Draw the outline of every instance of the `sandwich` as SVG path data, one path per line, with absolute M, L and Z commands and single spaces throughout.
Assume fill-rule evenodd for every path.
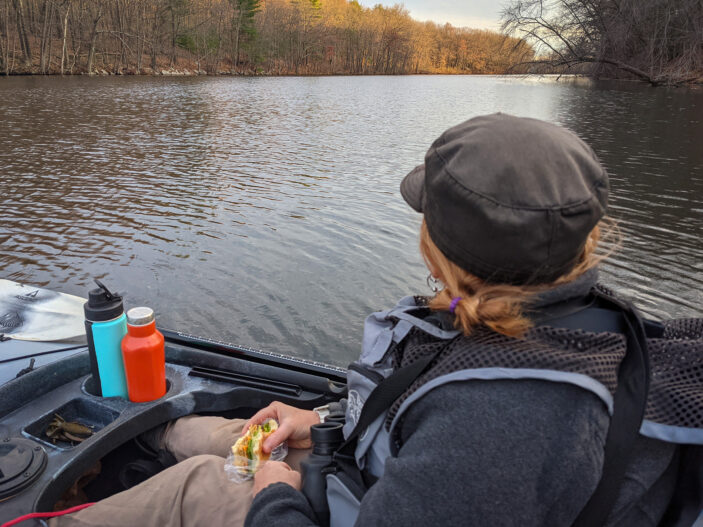
M 232 451 L 234 458 L 234 465 L 239 473 L 243 475 L 249 475 L 254 474 L 262 463 L 269 459 L 270 455 L 263 452 L 262 448 L 265 440 L 278 429 L 277 421 L 270 419 L 260 425 L 256 424 L 250 426 L 245 435 L 240 438 L 232 447 Z

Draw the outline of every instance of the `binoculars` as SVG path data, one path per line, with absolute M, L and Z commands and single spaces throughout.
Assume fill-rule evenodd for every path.
M 332 465 L 334 453 L 344 441 L 342 429 L 344 421 L 344 416 L 334 417 L 330 416 L 322 423 L 311 426 L 312 452 L 306 461 L 301 463 L 302 475 L 302 492 L 307 498 L 321 525 L 325 527 L 329 526 L 329 508 L 326 493 L 326 470 Z

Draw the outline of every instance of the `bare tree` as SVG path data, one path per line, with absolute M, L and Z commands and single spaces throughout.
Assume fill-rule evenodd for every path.
M 26 27 L 25 16 L 25 10 L 23 0 L 13 0 L 15 9 L 17 28 L 17 32 L 19 37 L 20 45 L 24 58 L 25 65 L 30 66 L 32 62 L 32 56 Z
M 96 46 L 97 39 L 98 35 L 98 26 L 102 17 L 103 12 L 102 9 L 102 2 L 98 1 L 97 4 L 97 12 L 95 16 L 92 21 L 92 25 L 90 39 L 90 45 L 86 68 L 89 75 L 93 75 L 93 70 Z
M 0 68 L 6 76 L 9 75 L 9 30 L 8 26 L 10 13 L 9 12 L 9 0 L 4 0 L 3 4 L 0 8 Z
M 530 62 L 534 65 L 551 66 L 560 72 L 569 71 L 575 67 L 587 65 L 587 72 L 594 75 L 616 71 L 620 71 L 653 84 L 676 84 L 693 81 L 703 76 L 703 3 L 698 0 L 514 0 L 502 11 L 503 31 L 510 35 L 522 37 L 535 46 L 540 58 Z
M 62 50 L 61 59 L 60 74 L 64 76 L 64 68 L 65 60 L 67 52 L 67 44 L 66 40 L 67 36 L 68 20 L 71 4 L 70 0 L 66 0 L 65 5 L 65 11 L 64 15 L 63 24 Z

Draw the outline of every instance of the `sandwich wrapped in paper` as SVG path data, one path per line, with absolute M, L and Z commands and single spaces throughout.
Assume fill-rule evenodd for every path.
M 257 470 L 268 460 L 281 461 L 286 457 L 288 450 L 285 442 L 279 445 L 268 454 L 263 452 L 263 442 L 278 429 L 278 424 L 275 420 L 269 419 L 260 424 L 251 425 L 245 434 L 232 446 L 230 454 L 226 460 L 224 467 L 229 479 L 236 482 L 245 481 L 253 477 Z

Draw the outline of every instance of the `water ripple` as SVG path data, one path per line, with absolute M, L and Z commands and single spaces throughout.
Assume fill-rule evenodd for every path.
M 499 111 L 547 119 L 569 127 L 592 145 L 611 174 L 611 211 L 623 235 L 623 246 L 603 268 L 604 281 L 624 291 L 650 316 L 700 316 L 703 286 L 703 149 L 703 94 L 681 90 L 651 89 L 631 84 L 573 84 L 510 77 L 422 77 L 235 78 L 13 78 L 0 80 L 0 276 L 84 296 L 94 276 L 127 293 L 127 303 L 155 306 L 160 325 L 343 365 L 357 356 L 363 318 L 369 311 L 386 307 L 405 294 L 425 291 L 425 270 L 417 250 L 418 217 L 401 200 L 397 185 L 404 174 L 421 161 L 430 142 L 447 127 L 472 116 Z

